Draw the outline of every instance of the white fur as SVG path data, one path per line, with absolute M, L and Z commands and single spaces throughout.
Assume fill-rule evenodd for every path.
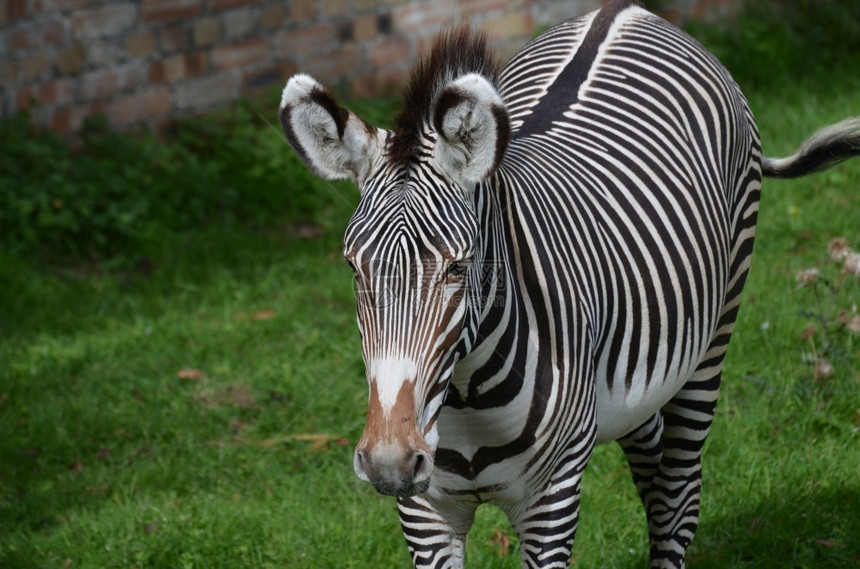
M 406 381 L 417 381 L 417 365 L 412 360 L 405 358 L 388 357 L 373 360 L 370 365 L 370 376 L 376 383 L 376 388 L 380 404 L 385 415 L 389 414 L 396 401 L 401 389 Z
M 480 75 L 471 73 L 452 81 L 445 89 L 453 89 L 465 96 L 465 101 L 447 111 L 441 122 L 442 130 L 434 152 L 434 157 L 437 162 L 450 177 L 465 187 L 470 187 L 482 181 L 490 174 L 498 159 L 496 155 L 499 126 L 492 111 L 493 106 L 504 108 L 504 103 L 490 82 Z

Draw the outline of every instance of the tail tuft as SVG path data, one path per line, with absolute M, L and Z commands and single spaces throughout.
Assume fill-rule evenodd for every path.
M 794 178 L 826 169 L 849 158 L 860 155 L 860 117 L 855 117 L 820 129 L 804 142 L 794 155 L 784 158 L 764 157 L 762 161 L 763 175 L 768 177 L 783 178 Z

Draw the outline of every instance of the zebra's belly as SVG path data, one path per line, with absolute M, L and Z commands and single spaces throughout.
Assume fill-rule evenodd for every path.
M 697 362 L 692 362 L 659 380 L 647 382 L 644 370 L 634 375 L 629 389 L 610 389 L 605 377 L 598 373 L 596 378 L 597 436 L 597 443 L 614 441 L 626 435 L 640 426 L 667 403 L 684 385 L 695 370 Z M 614 386 L 623 385 L 623 382 L 613 381 Z

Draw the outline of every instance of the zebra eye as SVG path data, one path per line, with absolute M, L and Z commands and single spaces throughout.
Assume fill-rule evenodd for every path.
M 460 281 L 467 273 L 469 266 L 466 261 L 453 261 L 447 266 L 445 274 L 445 280 L 446 284 L 453 284 Z

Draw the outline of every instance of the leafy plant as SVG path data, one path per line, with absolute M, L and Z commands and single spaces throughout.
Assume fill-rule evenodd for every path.
M 693 22 L 686 26 L 689 31 L 713 52 L 733 74 L 743 89 L 760 88 L 779 90 L 792 89 L 797 82 L 812 81 L 818 83 L 823 79 L 829 79 L 820 86 L 826 86 L 835 75 L 856 76 L 857 55 L 860 51 L 860 3 L 853 0 L 827 0 L 819 1 L 776 0 L 770 1 L 746 0 L 735 21 L 717 25 Z
M 348 185 L 336 186 L 313 177 L 288 148 L 280 129 L 266 124 L 251 106 L 243 104 L 228 112 L 179 122 L 172 140 L 162 140 L 148 134 L 131 136 L 114 132 L 101 120 L 88 121 L 79 139 L 73 143 L 58 134 L 34 128 L 25 114 L 0 121 L 0 143 L 6 151 L 0 157 L 0 242 L 7 251 L 23 255 L 41 254 L 53 258 L 135 258 L 144 245 L 161 235 L 212 226 L 244 226 L 260 230 L 306 218 L 318 225 L 325 225 L 333 207 L 348 211 L 356 199 Z
M 828 246 L 829 257 L 816 266 L 799 272 L 795 277 L 800 287 L 810 291 L 814 304 L 812 308 L 802 309 L 799 313 L 811 323 L 801 334 L 802 339 L 809 342 L 809 351 L 803 353 L 803 359 L 811 366 L 813 380 L 824 380 L 832 376 L 838 363 L 855 357 L 853 349 L 853 338 L 860 333 L 860 316 L 857 305 L 857 286 L 860 279 L 860 254 L 853 251 L 843 237 L 831 240 Z

